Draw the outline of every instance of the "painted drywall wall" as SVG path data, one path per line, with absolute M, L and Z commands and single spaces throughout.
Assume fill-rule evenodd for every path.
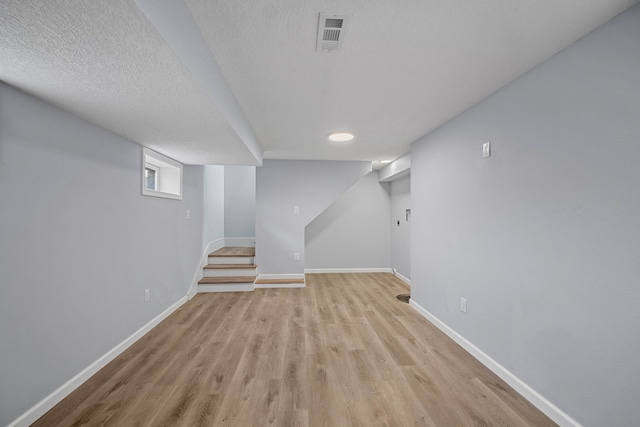
M 158 315 L 185 296 L 200 257 L 202 230 L 202 166 L 184 167 L 183 201 L 141 196 L 141 147 L 10 87 L 0 82 L 0 293 L 0 425 L 7 425 Z M 151 301 L 144 303 L 144 291 L 150 289 Z M 186 220 L 186 209 L 191 210 L 191 220 Z
M 203 247 L 212 242 L 217 241 L 221 242 L 225 237 L 227 246 L 238 243 L 233 238 L 254 238 L 255 234 L 255 167 L 235 166 L 204 166 L 204 218 Z
M 358 181 L 305 227 L 305 269 L 389 269 L 391 265 L 390 253 L 391 235 L 389 226 L 391 209 L 390 184 L 378 182 L 378 173 L 371 172 Z
M 635 6 L 412 146 L 412 297 L 415 301 L 584 426 L 627 426 L 637 424 L 637 398 L 640 394 L 640 224 L 640 119 L 640 6 Z M 482 159 L 482 143 L 491 141 L 492 157 Z M 467 298 L 467 314 L 458 310 L 460 297 Z
M 410 252 L 411 232 L 411 218 L 407 219 L 406 209 L 411 209 L 411 185 L 410 176 L 408 175 L 390 182 L 390 186 L 391 234 L 391 265 L 400 275 L 406 279 L 411 279 L 411 273 L 410 268 L 411 264 Z
M 256 261 L 260 274 L 286 275 L 286 274 L 304 274 L 304 229 L 306 225 L 337 199 L 340 195 L 371 170 L 371 162 L 265 160 L 262 167 L 256 169 Z M 294 253 L 300 253 L 300 261 L 294 260 Z M 297 205 L 299 213 L 293 213 Z
M 203 250 L 209 243 L 225 238 L 225 199 L 224 170 L 224 166 L 208 165 L 204 167 L 203 178 L 204 205 L 203 224 L 203 233 L 202 244 Z
M 255 206 L 256 184 L 256 168 L 252 166 L 224 166 L 224 223 L 225 237 L 232 238 L 243 238 L 255 236 Z

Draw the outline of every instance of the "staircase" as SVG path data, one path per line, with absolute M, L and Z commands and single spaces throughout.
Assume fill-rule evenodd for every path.
M 204 276 L 198 283 L 198 292 L 226 292 L 253 291 L 256 278 L 255 251 L 255 247 L 225 247 L 208 254 L 208 264 L 204 268 Z

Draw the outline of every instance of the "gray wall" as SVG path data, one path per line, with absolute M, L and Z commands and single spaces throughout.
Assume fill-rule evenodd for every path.
M 249 166 L 204 166 L 204 229 L 202 241 L 204 248 L 210 242 L 227 237 L 255 237 L 255 167 Z
M 256 168 L 252 166 L 224 166 L 224 227 L 225 237 L 255 237 L 255 206 L 256 184 Z
M 365 176 L 345 192 L 332 204 L 305 227 L 305 268 L 311 269 L 391 268 L 390 254 L 391 235 L 389 226 L 390 220 L 390 183 L 378 183 L 378 173 L 372 172 Z
M 276 160 L 265 160 L 262 167 L 256 169 L 256 260 L 260 274 L 304 274 L 304 227 L 333 202 L 353 184 L 370 171 L 371 166 L 369 162 L 311 161 Z M 300 261 L 294 261 L 293 252 L 300 252 Z M 294 214 L 294 206 L 299 206 L 299 214 Z
M 208 243 L 225 237 L 225 199 L 224 166 L 213 166 L 209 165 L 204 167 L 204 173 L 203 185 L 204 197 L 203 232 L 202 244 L 204 249 Z
M 392 267 L 396 269 L 398 273 L 408 279 L 411 278 L 410 266 L 411 266 L 410 250 L 411 240 L 411 220 L 406 222 L 406 209 L 411 209 L 411 185 L 410 176 L 405 176 L 395 180 L 390 183 L 391 204 L 391 263 Z M 399 219 L 400 225 L 396 225 Z
M 8 424 L 151 320 L 186 294 L 200 257 L 202 230 L 202 167 L 184 167 L 183 201 L 141 196 L 141 147 L 0 83 L 0 313 L 0 425 Z M 144 303 L 144 288 L 151 288 L 151 301 Z M 191 221 L 185 218 L 186 209 L 191 209 Z
M 637 426 L 640 389 L 640 210 L 640 6 L 634 7 L 412 146 L 411 182 L 412 200 L 412 296 L 414 300 L 585 426 Z M 481 159 L 481 144 L 489 139 L 492 144 L 492 158 Z M 458 310 L 460 296 L 468 299 L 468 312 L 464 314 Z

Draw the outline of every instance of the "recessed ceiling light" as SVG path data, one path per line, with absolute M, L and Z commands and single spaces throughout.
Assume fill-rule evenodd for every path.
M 329 139 L 332 141 L 341 142 L 349 141 L 353 139 L 354 138 L 353 134 L 349 133 L 340 132 L 338 133 L 333 133 L 329 135 Z
M 390 160 L 381 160 L 380 163 L 383 164 L 387 164 L 393 162 Z

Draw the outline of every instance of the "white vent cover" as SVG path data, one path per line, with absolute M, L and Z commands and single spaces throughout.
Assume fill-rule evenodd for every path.
M 319 13 L 318 31 L 317 38 L 316 51 L 332 51 L 339 50 L 343 42 L 348 25 L 348 16 L 328 13 Z

